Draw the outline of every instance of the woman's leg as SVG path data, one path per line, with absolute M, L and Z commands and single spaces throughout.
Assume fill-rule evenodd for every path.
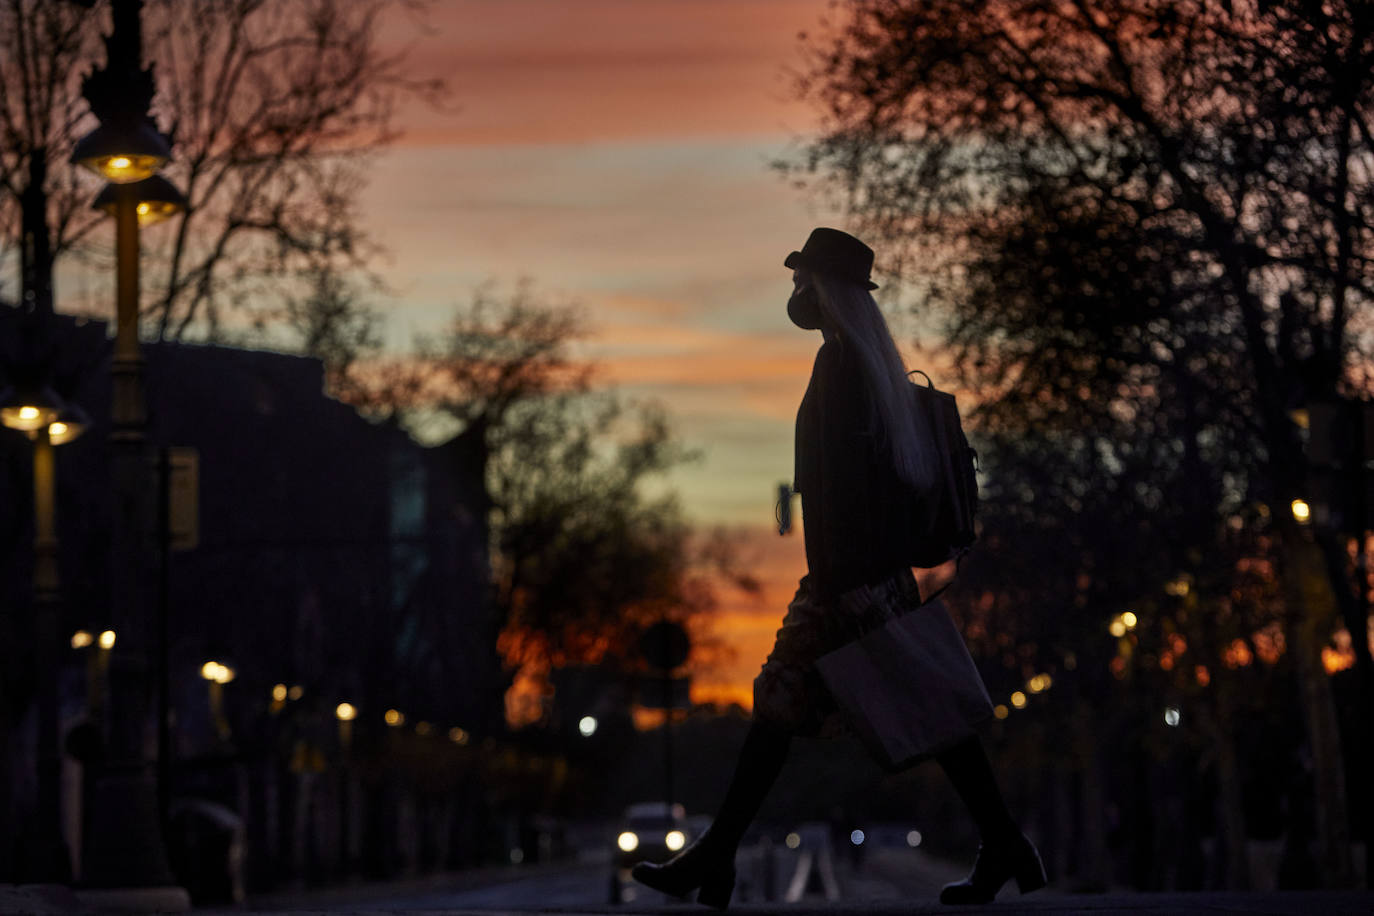
M 776 780 L 786 760 L 790 748 L 791 734 L 785 730 L 756 719 L 752 724 L 740 753 L 735 772 L 710 831 L 713 842 L 718 842 L 731 849 L 737 848 L 745 833 L 757 814 L 768 792 Z
M 936 759 L 968 809 L 984 842 L 993 842 L 1019 834 L 1019 828 L 1006 806 L 998 786 L 987 754 L 978 736 L 974 735 L 938 755 Z
M 970 812 L 979 830 L 981 842 L 977 861 L 970 876 L 963 881 L 948 885 L 942 890 L 940 901 L 947 904 L 989 903 L 1008 880 L 1015 879 L 1022 893 L 1045 886 L 1046 877 L 1037 849 L 1023 834 L 1007 809 L 981 741 L 975 735 L 940 754 L 936 758 Z
M 640 863 L 631 871 L 635 880 L 669 894 L 683 896 L 700 887 L 699 902 L 724 909 L 728 904 L 734 884 L 734 860 L 740 842 L 785 763 L 791 740 L 790 731 L 755 719 L 742 746 L 734 774 L 718 813 L 710 828 L 688 848 L 663 865 Z

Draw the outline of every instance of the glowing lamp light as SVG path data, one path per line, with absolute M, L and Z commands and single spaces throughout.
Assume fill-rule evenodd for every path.
M 1124 636 L 1127 629 L 1123 620 L 1118 616 L 1112 620 L 1109 626 L 1109 631 L 1112 636 L 1119 638 Z
M 114 647 L 116 640 L 116 633 L 110 629 L 101 633 L 99 639 L 99 647 L 108 651 Z
M 288 696 L 290 700 L 295 701 L 300 700 L 303 695 L 303 687 L 297 685 L 291 687 L 288 692 Z
M 22 432 L 33 433 L 57 421 L 64 406 L 60 397 L 49 388 L 20 386 L 6 389 L 0 397 L 0 425 Z
M 399 727 L 403 725 L 405 721 L 405 715 L 398 710 L 394 709 L 388 709 L 384 715 L 384 719 L 387 725 L 393 727 Z
M 850 835 L 850 843 L 856 847 L 864 844 L 866 837 L 864 832 L 860 829 L 854 829 Z
M 627 853 L 632 852 L 639 847 L 639 839 L 637 835 L 630 831 L 626 831 L 619 834 L 617 841 L 617 845 L 622 851 Z
M 1164 713 L 1164 721 L 1167 726 L 1172 727 L 1178 727 L 1181 721 L 1181 713 L 1178 707 L 1172 706 L 1168 706 Z
M 169 160 L 171 151 L 166 139 L 145 118 L 132 125 L 101 124 L 75 144 L 71 161 L 116 184 L 127 184 L 151 177 Z
M 1009 710 L 1007 706 L 1003 704 L 997 704 L 994 708 L 993 713 L 996 719 L 1003 720 L 1009 716 Z
M 1294 519 L 1301 525 L 1305 525 L 1310 524 L 1311 518 L 1311 509 L 1308 503 L 1301 499 L 1294 499 L 1291 504 L 1291 509 Z
M 340 722 L 350 722 L 357 718 L 357 709 L 350 703 L 345 702 L 339 704 L 336 708 L 336 716 Z
M 686 840 L 685 834 L 681 831 L 677 830 L 669 831 L 665 836 L 665 846 L 671 851 L 675 852 L 682 849 L 685 846 Z
M 801 838 L 799 834 L 795 832 L 790 832 L 785 839 L 785 845 L 790 849 L 794 850 L 800 847 L 801 843 Z
M 116 215 L 121 195 L 133 195 L 139 226 L 149 226 L 186 210 L 187 200 L 180 190 L 168 180 L 159 175 L 153 175 L 142 180 L 127 184 L 112 183 L 105 186 L 92 202 L 91 208 L 112 216 Z
M 584 737 L 590 737 L 596 733 L 599 724 L 596 718 L 591 716 L 585 716 L 579 721 L 578 728 L 580 734 Z
M 917 830 L 913 830 L 908 832 L 906 839 L 907 845 L 912 848 L 919 847 L 923 839 L 922 834 Z
M 232 668 L 214 661 L 208 661 L 202 666 L 201 675 L 204 679 L 223 685 L 228 683 L 235 679 L 236 673 Z
M 71 636 L 71 645 L 73 649 L 81 649 L 89 646 L 94 643 L 94 637 L 89 631 L 79 630 Z
M 62 408 L 57 417 L 48 427 L 48 437 L 51 444 L 56 445 L 62 445 L 73 441 L 82 436 L 90 425 L 90 418 L 80 407 L 74 404 L 67 404 Z
M 281 703 L 286 701 L 288 694 L 288 689 L 286 685 L 279 683 L 273 687 L 272 694 L 274 701 Z
M 449 730 L 449 738 L 452 742 L 461 746 L 468 745 L 470 738 L 469 733 L 459 727 L 455 727 Z
M 1010 699 L 1011 705 L 1017 709 L 1021 709 L 1025 707 L 1027 703 L 1027 696 L 1019 690 L 1011 694 Z
M 1126 629 L 1129 630 L 1133 629 L 1137 626 L 1138 620 L 1137 616 L 1132 611 L 1126 611 L 1121 616 L 1121 620 Z

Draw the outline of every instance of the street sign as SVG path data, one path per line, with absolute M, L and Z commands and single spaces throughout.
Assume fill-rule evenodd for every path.
M 199 542 L 199 499 L 198 450 L 190 447 L 164 447 L 159 450 L 154 460 L 157 477 L 166 494 L 165 511 L 170 551 L 186 551 L 195 549 Z
M 639 639 L 639 650 L 653 668 L 667 671 L 678 667 L 686 661 L 690 652 L 690 639 L 686 631 L 680 624 L 671 621 L 663 620 L 648 627 Z

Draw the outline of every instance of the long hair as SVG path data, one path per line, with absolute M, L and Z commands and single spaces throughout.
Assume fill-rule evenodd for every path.
M 839 332 L 843 345 L 850 348 L 861 366 L 879 425 L 880 441 L 890 449 L 893 465 L 902 480 L 920 492 L 929 492 L 937 483 L 939 472 L 939 460 L 933 449 L 928 420 L 915 410 L 905 367 L 887 324 L 871 293 L 862 285 L 827 274 L 812 271 L 810 278 L 817 290 L 821 312 Z

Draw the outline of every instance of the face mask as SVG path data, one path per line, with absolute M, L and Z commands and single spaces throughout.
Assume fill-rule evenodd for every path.
M 790 320 L 797 326 L 803 329 L 812 330 L 819 329 L 822 323 L 821 312 L 818 295 L 814 286 L 806 285 L 795 291 L 788 302 L 787 310 Z

